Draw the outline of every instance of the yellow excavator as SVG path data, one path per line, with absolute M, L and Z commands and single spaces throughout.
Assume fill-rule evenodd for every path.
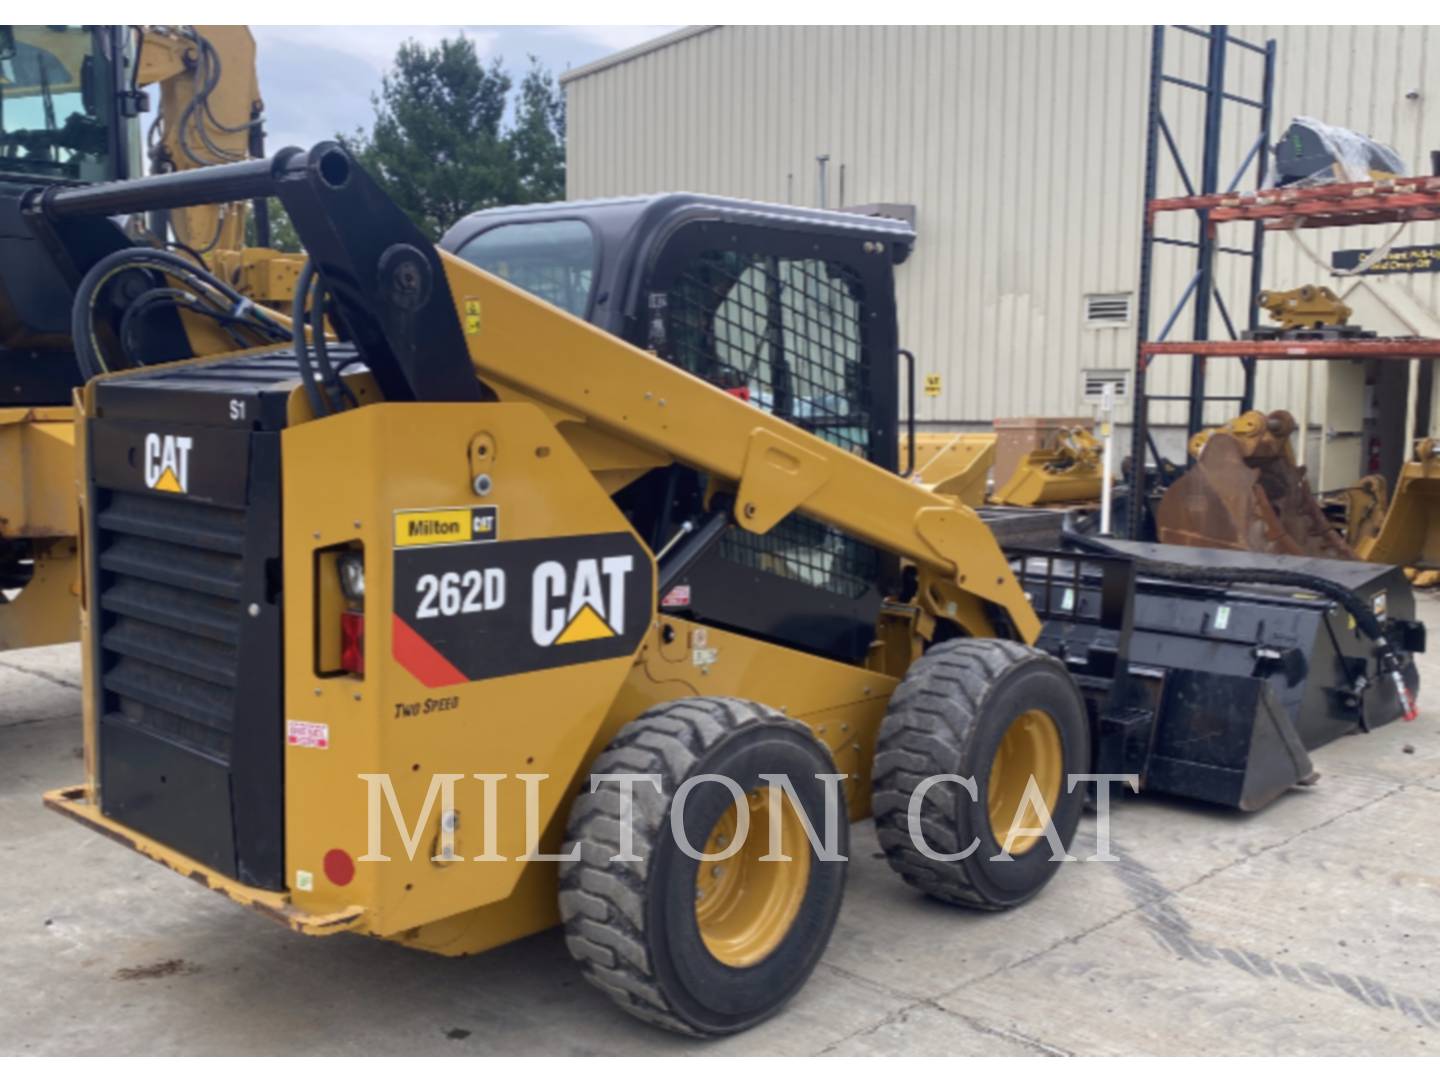
M 74 640 L 78 631 L 72 390 L 82 382 L 71 338 L 71 303 L 78 277 L 73 261 L 53 246 L 45 251 L 24 222 L 20 204 L 27 192 L 41 185 L 66 189 L 142 175 L 178 173 L 204 166 L 242 161 L 263 152 L 254 42 L 248 29 L 240 26 L 0 26 L 0 650 Z M 255 203 L 259 245 L 246 247 L 247 202 L 224 200 L 135 219 L 131 237 L 179 252 L 193 264 L 215 271 L 240 295 L 255 302 L 284 303 L 292 296 L 300 260 L 269 250 L 265 204 Z M 149 107 L 146 87 L 158 88 L 158 107 L 142 146 L 140 115 Z M 212 328 L 195 334 L 225 348 L 227 336 Z M 184 310 L 179 318 L 192 322 L 202 317 Z

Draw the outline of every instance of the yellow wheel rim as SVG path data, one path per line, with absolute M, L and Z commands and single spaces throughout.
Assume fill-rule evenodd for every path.
M 988 784 L 988 811 L 991 829 L 1001 850 L 1013 855 L 1024 854 L 1040 839 L 1039 835 L 1025 833 L 1029 830 L 1040 829 L 1051 815 L 1058 800 L 1063 770 L 1063 747 L 1058 729 L 1052 717 L 1044 710 L 1032 709 L 1020 714 L 1009 726 L 992 761 Z M 1045 808 L 1043 817 L 1032 797 L 1021 816 L 1020 811 L 1032 775 Z
M 780 837 L 777 854 L 789 856 L 790 861 L 760 861 L 770 849 L 771 799 L 768 789 L 749 793 L 749 829 L 743 841 L 725 859 L 699 862 L 696 876 L 695 911 L 702 940 L 714 958 L 730 967 L 750 967 L 762 961 L 778 947 L 794 923 L 806 893 L 810 871 L 811 853 L 806 835 L 788 794 L 780 796 Z M 706 842 L 703 852 L 713 855 L 728 851 L 735 843 L 738 814 L 733 804 L 721 817 Z

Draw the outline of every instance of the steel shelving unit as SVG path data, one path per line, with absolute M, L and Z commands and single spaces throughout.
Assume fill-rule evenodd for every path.
M 1264 247 L 1269 234 L 1283 230 L 1332 228 L 1440 219 L 1440 177 L 1401 178 L 1308 187 L 1262 189 L 1268 164 L 1276 43 L 1254 44 L 1232 37 L 1223 25 L 1204 30 L 1187 26 L 1167 29 L 1205 38 L 1209 42 L 1206 84 L 1167 75 L 1164 64 L 1167 27 L 1156 27 L 1153 36 L 1136 359 L 1133 385 L 1132 492 L 1125 525 L 1128 536 L 1139 536 L 1149 484 L 1143 465 L 1161 460 L 1150 429 L 1150 404 L 1159 401 L 1181 401 L 1187 404 L 1187 438 L 1205 426 L 1204 405 L 1217 401 L 1233 402 L 1241 412 L 1253 407 L 1256 365 L 1259 360 L 1400 359 L 1440 358 L 1440 339 L 1308 336 L 1256 340 L 1237 330 L 1215 282 L 1215 263 L 1222 255 L 1250 259 L 1246 330 L 1258 330 Z M 1199 186 L 1193 183 L 1159 103 L 1162 88 L 1170 83 L 1205 94 L 1205 126 Z M 1156 244 L 1178 244 L 1196 250 L 1196 270 L 1157 336 L 1149 337 L 1154 249 Z M 1254 141 L 1226 189 L 1217 187 L 1221 107 L 1228 100 L 1254 108 L 1258 121 Z M 1225 90 L 1225 66 L 1231 46 L 1261 56 L 1263 96 L 1251 100 Z M 1147 391 L 1147 374 L 1152 361 L 1173 355 L 1192 358 L 1187 394 L 1156 395 Z M 1243 365 L 1243 392 L 1237 396 L 1206 395 L 1207 360 L 1234 357 Z M 1155 225 L 1160 214 L 1194 213 L 1198 225 L 1194 242 L 1157 236 Z M 1159 198 L 1156 191 L 1160 146 L 1169 150 L 1186 193 Z M 1220 226 L 1248 224 L 1252 227 L 1248 246 L 1222 243 Z M 1187 306 L 1195 306 L 1192 340 L 1168 340 Z M 1213 296 L 1228 335 L 1222 339 L 1211 334 L 1210 305 L 1197 298 Z M 1254 164 L 1255 192 L 1239 193 L 1235 190 Z

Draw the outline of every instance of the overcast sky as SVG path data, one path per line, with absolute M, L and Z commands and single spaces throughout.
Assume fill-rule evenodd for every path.
M 670 26 L 465 27 L 404 26 L 382 27 L 254 27 L 261 93 L 266 105 L 267 149 L 272 152 L 287 145 L 305 146 L 362 127 L 368 131 L 374 116 L 370 96 L 377 90 L 399 43 L 411 37 L 427 45 L 463 33 L 472 39 L 485 60 L 499 55 L 516 80 L 528 65 L 528 55 L 533 54 L 556 75 L 675 29 Z

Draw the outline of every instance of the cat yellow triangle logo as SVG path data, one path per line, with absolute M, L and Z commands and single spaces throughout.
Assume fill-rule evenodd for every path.
M 189 455 L 193 445 L 192 437 L 169 434 L 147 433 L 144 442 L 144 480 L 148 489 L 176 494 L 188 493 L 188 471 Z
M 566 644 L 597 640 L 616 636 L 616 632 L 600 616 L 591 605 L 586 604 L 570 621 L 556 640 L 556 644 Z
M 153 489 L 173 493 L 183 493 L 183 490 L 173 469 L 165 468 L 153 486 Z

